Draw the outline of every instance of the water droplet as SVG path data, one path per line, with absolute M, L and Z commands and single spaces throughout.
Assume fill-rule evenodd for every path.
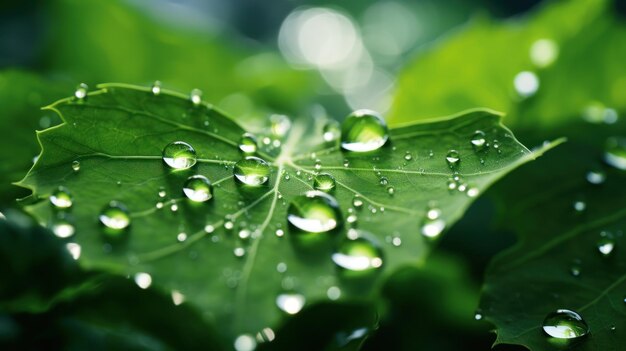
M 407 150 L 404 156 L 404 158 L 407 162 L 408 161 L 412 160 L 412 156 L 410 152 L 408 151 Z
M 193 89 L 190 94 L 190 99 L 194 106 L 198 106 L 201 104 L 202 100 L 202 91 L 198 89 Z
M 343 166 L 347 168 L 348 166 L 349 168 L 349 161 L 348 159 L 344 159 L 343 164 Z
M 284 235 L 284 231 L 281 229 L 277 229 L 275 232 L 276 236 L 279 237 L 283 237 Z
M 305 195 L 301 195 L 294 198 L 290 204 L 287 211 L 287 219 L 291 228 L 296 229 L 296 232 L 305 233 L 324 233 L 332 231 L 339 226 L 342 216 L 337 202 L 335 198 L 321 191 L 308 191 Z
M 599 252 L 602 256 L 607 257 L 611 255 L 614 251 L 615 247 L 616 244 L 612 234 L 611 234 L 607 232 L 603 232 L 600 234 L 600 238 L 598 241 L 596 245 Z
M 176 169 L 187 169 L 192 167 L 196 164 L 197 160 L 196 152 L 194 148 L 190 145 L 184 142 L 180 141 L 176 141 L 169 144 L 163 149 L 162 158 L 165 163 L 170 167 Z
M 224 222 L 224 228 L 228 230 L 232 230 L 234 227 L 234 225 L 232 221 L 230 221 L 228 220 Z
M 540 68 L 544 68 L 551 65 L 557 58 L 559 52 L 559 48 L 558 44 L 554 41 L 550 39 L 541 39 L 534 41 L 530 49 L 530 58 L 533 64 Z
M 575 261 L 570 268 L 570 272 L 572 276 L 577 277 L 579 277 L 581 273 L 580 261 L 576 260 Z
M 355 195 L 353 199 L 352 204 L 355 208 L 361 208 L 363 206 L 363 202 L 361 198 L 357 195 Z
M 395 188 L 393 186 L 389 186 L 388 188 L 387 186 L 387 193 L 390 195 L 394 195 L 395 193 Z
M 585 210 L 586 208 L 586 203 L 583 201 L 575 201 L 573 205 L 574 208 L 577 212 L 581 212 Z
M 64 187 L 60 187 L 48 198 L 53 206 L 58 209 L 66 209 L 72 206 L 73 202 L 72 198 L 68 190 Z
M 233 251 L 234 255 L 237 257 L 243 257 L 245 254 L 245 249 L 242 247 L 236 247 Z
M 370 272 L 382 267 L 383 261 L 382 250 L 378 244 L 374 241 L 374 237 L 370 234 L 366 232 L 354 229 L 350 229 L 351 234 L 340 244 L 336 252 L 332 254 L 332 261 L 339 267 L 346 270 L 358 272 Z
M 471 198 L 478 196 L 479 192 L 479 189 L 475 187 L 471 187 L 467 189 L 466 193 L 468 197 L 473 197 Z
M 236 179 L 241 183 L 250 186 L 257 187 L 263 185 L 269 180 L 270 168 L 268 164 L 263 159 L 252 156 L 248 156 L 237 162 L 234 167 L 234 174 Z
M 182 242 L 186 241 L 188 236 L 187 235 L 186 233 L 182 232 L 177 235 L 177 240 L 178 242 Z
M 271 130 L 272 134 L 278 137 L 282 137 L 286 135 L 289 130 L 291 126 L 291 120 L 287 116 L 275 114 L 270 116 Z
M 332 142 L 338 139 L 340 135 L 340 126 L 338 122 L 334 120 L 331 120 L 324 125 L 323 130 L 323 139 L 327 142 Z
M 80 83 L 77 87 L 74 93 L 74 95 L 77 99 L 82 100 L 86 98 L 87 96 L 88 86 L 84 83 Z
M 369 110 L 358 110 L 347 116 L 342 126 L 341 133 L 341 146 L 344 150 L 356 152 L 368 152 L 376 150 L 382 147 L 388 141 L 388 130 L 384 119 L 376 112 Z
M 246 334 L 242 334 L 235 339 L 234 344 L 234 349 L 237 351 L 252 351 L 256 349 L 257 344 L 255 339 L 252 335 Z
M 479 309 L 479 311 L 476 311 L 475 316 L 474 314 L 474 319 L 478 321 L 483 319 L 483 315 L 482 314 Z
M 540 83 L 538 76 L 534 72 L 526 71 L 522 71 L 515 76 L 514 81 L 514 85 L 515 89 L 520 96 L 524 98 L 529 97 L 535 94 L 539 88 Z
M 183 295 L 180 291 L 176 290 L 172 290 L 171 293 L 172 302 L 177 306 L 181 305 L 185 300 L 185 295 Z
M 74 172 L 78 172 L 79 171 L 81 166 L 79 161 L 77 160 L 76 160 L 72 162 L 72 168 Z
M 258 342 L 270 342 L 274 340 L 276 336 L 274 331 L 270 328 L 266 327 L 257 333 L 256 338 Z
M 157 81 L 154 82 L 151 88 L 151 90 L 152 94 L 156 96 L 160 95 L 161 91 L 161 82 L 157 80 Z
M 479 130 L 477 130 L 472 136 L 470 141 L 475 150 L 482 150 L 486 145 L 486 136 L 484 132 Z
M 74 260 L 78 260 L 80 257 L 82 249 L 80 245 L 76 243 L 67 243 L 66 246 L 67 251 L 68 251 Z
M 589 333 L 589 327 L 582 317 L 577 313 L 573 311 L 565 309 L 559 309 L 554 312 L 549 313 L 544 320 L 542 327 L 545 333 L 550 336 L 559 339 L 574 339 L 583 337 Z
M 626 170 L 626 137 L 611 137 L 606 140 L 604 158 L 605 162 L 611 166 L 621 170 Z
M 317 175 L 316 174 L 314 181 L 314 189 L 319 190 L 326 192 L 330 192 L 331 191 L 335 188 L 336 184 L 335 180 L 333 176 L 327 173 L 321 173 Z
M 291 315 L 298 313 L 302 309 L 304 305 L 306 300 L 304 296 L 300 294 L 294 293 L 284 293 L 277 296 L 276 301 L 277 306 L 283 311 Z
M 51 228 L 54 235 L 60 238 L 68 238 L 74 235 L 75 233 L 75 227 L 65 219 L 58 219 L 52 224 L 52 228 Z
M 195 175 L 188 178 L 184 184 L 183 191 L 186 197 L 191 200 L 195 202 L 205 202 L 213 198 L 213 188 L 209 180 L 205 177 L 201 175 Z
M 116 201 L 111 201 L 102 211 L 99 216 L 100 221 L 105 227 L 109 229 L 109 234 L 118 234 L 120 233 L 129 226 L 131 222 L 130 217 L 126 208 L 124 205 Z
M 215 229 L 214 225 L 208 224 L 206 226 L 205 224 L 204 231 L 209 234 L 212 233 Z
M 252 154 L 256 152 L 257 150 L 257 140 L 255 136 L 253 134 L 249 133 L 244 133 L 241 137 L 238 146 L 241 151 L 245 154 Z
M 606 179 L 606 175 L 602 170 L 598 169 L 593 169 L 595 170 L 591 170 L 586 173 L 586 180 L 590 183 L 592 184 L 597 185 L 604 183 Z
M 458 151 L 454 150 L 450 150 L 447 154 L 446 156 L 446 160 L 448 164 L 451 168 L 458 166 L 458 165 L 460 162 L 460 155 Z
M 421 234 L 429 238 L 436 238 L 442 233 L 445 228 L 446 224 L 444 220 L 439 218 L 435 219 L 431 219 L 426 217 L 423 222 L 420 229 Z
M 338 300 L 341 296 L 341 290 L 339 287 L 335 286 L 332 286 L 327 289 L 327 297 L 331 300 L 335 301 Z
M 134 279 L 135 283 L 142 289 L 146 289 L 150 287 L 152 283 L 152 278 L 150 274 L 144 272 L 140 272 L 136 274 L 135 273 Z
M 315 161 L 314 167 L 316 170 L 320 170 L 322 165 L 321 162 L 321 160 L 317 159 Z
M 388 184 L 388 178 L 386 177 L 381 177 L 379 182 L 381 186 L 382 184 L 383 186 Z

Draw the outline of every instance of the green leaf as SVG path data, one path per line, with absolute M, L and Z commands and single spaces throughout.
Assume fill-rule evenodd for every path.
M 623 96 L 626 77 L 622 63 L 626 58 L 626 27 L 610 10 L 609 1 L 601 0 L 547 2 L 531 15 L 502 22 L 478 17 L 469 26 L 419 53 L 400 75 L 398 88 L 389 117 L 390 123 L 400 123 L 479 106 L 485 106 L 507 112 L 507 123 L 517 128 L 553 127 L 567 122 L 573 117 L 581 117 L 591 107 L 608 107 L 620 110 L 626 107 Z M 534 72 L 540 84 L 535 94 L 524 98 L 515 90 L 514 78 L 522 71 Z
M 626 226 L 626 212 L 624 208 L 626 172 L 602 163 L 607 138 L 616 135 L 626 135 L 626 126 L 623 121 L 611 126 L 582 123 L 573 124 L 566 130 L 570 136 L 568 143 L 535 163 L 522 168 L 513 176 L 500 183 L 494 190 L 502 205 L 501 221 L 506 228 L 518 234 L 519 243 L 493 260 L 487 270 L 481 305 L 485 318 L 497 326 L 497 343 L 524 345 L 532 350 L 562 350 L 556 341 L 543 334 L 542 323 L 547 314 L 558 309 L 568 309 L 579 313 L 589 326 L 591 334 L 573 346 L 574 350 L 621 350 L 626 342 L 626 306 L 624 302 L 626 285 L 626 243 L 623 233 Z M 613 240 L 614 246 L 609 254 L 603 256 L 598 246 L 609 242 L 602 240 Z M 604 246 L 605 253 L 611 247 Z
M 323 120 L 295 120 L 283 139 L 271 134 L 258 136 L 262 146 L 256 154 L 268 162 L 271 170 L 268 185 L 253 189 L 237 184 L 233 176 L 233 164 L 243 158 L 237 144 L 245 130 L 220 112 L 205 104 L 194 105 L 187 96 L 165 91 L 155 97 L 149 89 L 117 84 L 106 84 L 83 100 L 65 99 L 49 107 L 59 113 L 66 123 L 38 134 L 44 150 L 35 166 L 20 184 L 33 190 L 43 201 L 27 208 L 42 224 L 52 225 L 62 215 L 74 225 L 77 234 L 72 239 L 82 246 L 81 264 L 131 275 L 147 271 L 158 286 L 181 293 L 230 338 L 242 333 L 254 334 L 264 328 L 276 325 L 285 315 L 276 305 L 277 296 L 288 291 L 303 295 L 308 305 L 341 295 L 341 299 L 370 295 L 385 276 L 404 264 L 421 262 L 432 246 L 432 240 L 420 234 L 428 209 L 440 209 L 437 225 L 449 227 L 459 218 L 475 196 L 508 172 L 539 155 L 523 147 L 500 122 L 500 116 L 487 110 L 476 110 L 427 123 L 412 124 L 390 130 L 389 140 L 381 149 L 367 154 L 341 151 L 337 141 L 329 144 L 322 139 Z M 339 233 L 330 233 L 299 235 L 287 227 L 286 210 L 293 199 L 312 189 L 313 177 L 318 171 L 332 173 L 338 185 L 332 194 L 338 201 L 342 214 Z M 352 226 L 371 233 L 382 250 L 382 267 L 369 274 L 340 271 L 331 259 L 334 247 L 348 241 L 343 233 Z M 131 224 L 120 240 L 111 240 L 97 222 L 99 213 L 112 200 L 123 202 L 130 212 Z M 163 148 L 174 141 L 183 141 L 195 147 L 199 159 L 196 166 L 187 170 L 172 171 L 161 159 Z M 181 190 L 188 176 L 197 174 L 207 176 L 214 185 L 214 198 L 201 206 L 186 200 Z M 60 186 L 66 187 L 73 197 L 73 204 L 69 211 L 56 213 L 47 199 Z M 450 191 L 448 182 L 454 173 L 445 160 L 450 149 L 459 151 L 460 160 L 454 170 L 460 178 L 457 190 Z M 490 146 L 476 153 L 470 141 L 477 130 L 483 131 Z M 73 162 L 80 162 L 79 171 L 73 169 Z M 355 195 L 364 204 L 355 206 Z M 274 124 L 274 133 L 282 130 Z

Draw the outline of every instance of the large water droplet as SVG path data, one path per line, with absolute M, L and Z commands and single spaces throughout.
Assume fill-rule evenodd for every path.
M 316 174 L 314 181 L 314 187 L 316 190 L 320 190 L 325 192 L 329 192 L 333 190 L 335 188 L 336 184 L 335 180 L 333 176 L 327 173 L 321 173 L 317 175 Z
M 332 142 L 338 139 L 340 135 L 340 126 L 338 122 L 334 120 L 331 120 L 324 125 L 323 130 L 323 139 L 327 142 Z
M 204 202 L 210 200 L 213 196 L 213 188 L 209 180 L 205 177 L 201 175 L 195 175 L 188 178 L 185 183 L 183 187 L 183 191 L 187 198 L 195 202 Z
M 482 150 L 486 145 L 486 136 L 484 132 L 479 130 L 477 130 L 473 135 L 471 138 L 470 142 L 476 151 L 477 150 Z
M 167 145 L 163 150 L 162 157 L 164 162 L 170 167 L 176 169 L 187 169 L 192 167 L 196 164 L 197 160 L 196 152 L 194 148 L 190 145 L 184 142 L 180 141 L 176 141 Z
M 454 150 L 450 150 L 446 155 L 446 161 L 451 168 L 454 167 L 458 166 L 458 165 L 460 162 L 460 155 L 458 151 Z
M 252 154 L 256 152 L 257 150 L 257 140 L 255 136 L 253 134 L 249 133 L 244 133 L 241 137 L 238 146 L 240 150 L 241 151 L 245 154 Z
M 351 271 L 364 272 L 374 271 L 383 265 L 383 256 L 382 250 L 379 245 L 375 242 L 372 235 L 363 231 L 351 229 L 354 233 L 349 235 L 339 246 L 336 252 L 332 256 L 333 262 L 340 268 Z
M 606 163 L 618 169 L 622 170 L 626 170 L 626 137 L 611 137 L 606 140 L 605 148 L 604 159 Z
M 387 126 L 383 118 L 376 112 L 369 110 L 358 110 L 347 116 L 343 123 L 341 131 L 341 147 L 346 150 L 356 152 L 368 152 L 376 150 L 382 147 L 388 141 L 388 131 Z
M 110 234 L 118 234 L 125 230 L 129 226 L 131 222 L 129 214 L 125 206 L 117 201 L 111 201 L 102 211 L 99 216 L 100 222 L 108 229 Z
M 263 159 L 252 156 L 248 156 L 237 162 L 234 167 L 234 177 L 241 183 L 250 186 L 257 187 L 263 185 L 269 180 L 270 168 L 268 164 Z
M 56 191 L 52 193 L 49 199 L 51 203 L 55 208 L 60 209 L 66 209 L 72 206 L 73 202 L 72 198 L 68 190 L 63 187 L 59 187 Z
M 339 226 L 342 218 L 338 203 L 335 198 L 321 191 L 310 191 L 303 195 L 295 197 L 290 204 L 287 213 L 287 219 L 291 228 L 296 229 L 296 232 L 305 233 L 323 233 L 332 231 Z
M 306 300 L 304 296 L 300 294 L 294 293 L 284 293 L 277 296 L 276 301 L 277 306 L 283 311 L 287 313 L 292 315 L 298 313 L 302 309 L 304 305 Z
M 560 309 L 553 312 L 549 313 L 544 320 L 542 326 L 545 333 L 550 336 L 559 339 L 574 339 L 583 337 L 589 333 L 589 327 L 582 317 L 577 313 L 573 311 L 565 309 Z
M 88 86 L 84 83 L 80 83 L 77 87 L 74 93 L 74 95 L 77 99 L 82 100 L 86 98 L 87 96 Z

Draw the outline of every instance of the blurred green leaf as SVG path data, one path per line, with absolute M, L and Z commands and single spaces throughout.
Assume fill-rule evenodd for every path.
M 570 346 L 575 350 L 621 350 L 626 340 L 626 307 L 624 303 L 626 284 L 626 243 L 623 232 L 626 227 L 626 214 L 624 208 L 626 173 L 603 162 L 606 139 L 616 135 L 626 136 L 626 126 L 623 122 L 608 126 L 578 122 L 552 133 L 566 132 L 569 136 L 569 142 L 532 165 L 522 168 L 493 189 L 492 196 L 501 201 L 501 223 L 518 234 L 519 244 L 497 256 L 487 270 L 481 305 L 487 320 L 497 326 L 497 343 L 524 345 L 532 350 L 560 350 L 564 347 L 543 332 L 542 324 L 548 313 L 561 309 L 568 309 L 579 313 L 589 326 L 591 334 Z
M 389 118 L 391 123 L 400 123 L 479 106 L 485 106 L 507 112 L 507 122 L 516 127 L 538 130 L 543 126 L 555 126 L 600 108 L 600 115 L 605 108 L 622 109 L 626 107 L 626 69 L 623 64 L 626 60 L 626 26 L 610 12 L 609 2 L 604 0 L 578 0 L 547 3 L 530 16 L 498 22 L 482 17 L 476 19 L 466 28 L 422 51 L 400 76 L 398 89 Z M 517 92 L 514 82 L 519 72 L 531 72 L 525 76 L 529 95 L 525 97 Z M 532 96 L 533 75 L 537 78 L 538 90 Z M 524 86 L 523 75 L 519 85 Z
M 2 145 L 0 152 L 0 209 L 13 204 L 16 198 L 29 194 L 18 187 L 11 185 L 11 183 L 18 181 L 33 164 L 33 158 L 39 154 L 40 148 L 32 131 L 42 129 L 61 123 L 59 117 L 51 111 L 41 111 L 41 107 L 50 102 L 67 95 L 71 85 L 57 79 L 47 79 L 27 72 L 15 70 L 0 71 L 0 106 L 2 106 L 2 115 L 0 119 L 0 130 L 2 130 Z
M 489 111 L 477 110 L 427 123 L 408 125 L 390 131 L 390 141 L 378 151 L 367 153 L 341 152 L 337 141 L 329 144 L 322 139 L 324 121 L 295 121 L 282 140 L 273 134 L 266 137 L 280 142 L 279 151 L 264 146 L 256 153 L 269 163 L 271 170 L 269 185 L 254 189 L 237 184 L 233 176 L 233 164 L 242 158 L 238 145 L 243 129 L 219 112 L 204 104 L 194 106 L 186 96 L 165 91 L 156 96 L 144 88 L 107 84 L 84 100 L 64 99 L 52 106 L 66 123 L 40 134 L 44 154 L 21 184 L 34 190 L 35 195 L 45 200 L 61 185 L 68 188 L 74 203 L 65 219 L 76 227 L 76 240 L 82 247 L 82 265 L 131 274 L 146 272 L 152 275 L 154 282 L 168 290 L 179 291 L 222 329 L 224 337 L 230 338 L 243 333 L 254 334 L 277 323 L 284 315 L 275 302 L 279 294 L 294 291 L 305 297 L 307 305 L 328 300 L 327 291 L 332 287 L 343 298 L 372 293 L 370 287 L 402 264 L 419 262 L 431 248 L 430 239 L 417 233 L 421 231 L 434 237 L 460 217 L 476 195 L 506 173 L 540 154 L 527 151 L 500 122 L 500 117 Z M 312 180 L 318 171 L 332 173 L 338 187 L 333 193 L 346 217 L 353 215 L 360 230 L 373 233 L 373 242 L 380 242 L 385 267 L 368 275 L 338 271 L 331 258 L 335 246 L 347 242 L 343 235 L 317 235 L 314 243 L 311 235 L 298 235 L 287 228 L 286 211 L 290 202 L 312 188 Z M 98 222 L 98 214 L 112 200 L 120 201 L 129 207 L 132 224 L 120 241 L 109 240 Z M 186 171 L 173 171 L 161 161 L 164 146 L 178 139 L 193 145 L 198 155 L 198 165 Z M 193 174 L 205 174 L 214 184 L 214 199 L 203 205 L 194 204 L 182 195 L 182 185 Z M 53 226 L 59 219 L 48 200 L 28 208 L 43 223 Z M 471 141 L 477 129 L 483 131 L 488 139 L 500 139 L 499 146 L 476 152 Z M 450 148 L 456 149 L 461 159 L 452 170 L 445 160 Z M 450 191 L 448 181 L 456 173 L 459 189 Z M 285 239 L 274 234 L 283 230 L 288 232 Z M 73 161 L 80 162 L 80 170 L 73 170 Z M 159 197 L 160 190 L 167 194 L 165 198 Z M 356 195 L 362 204 L 354 205 Z M 340 229 L 344 220 L 338 217 Z

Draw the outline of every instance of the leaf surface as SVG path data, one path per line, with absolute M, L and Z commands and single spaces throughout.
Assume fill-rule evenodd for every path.
M 61 215 L 75 227 L 77 234 L 69 239 L 82 246 L 81 263 L 86 267 L 95 267 L 125 274 L 149 273 L 154 284 L 166 290 L 180 293 L 231 338 L 243 333 L 256 333 L 266 327 L 274 327 L 285 315 L 277 306 L 277 295 L 296 292 L 305 298 L 305 305 L 337 298 L 341 300 L 370 295 L 383 279 L 401 265 L 421 262 L 436 241 L 420 234 L 428 209 L 440 209 L 439 219 L 447 228 L 460 217 L 476 195 L 508 172 L 540 154 L 526 150 L 500 122 L 500 116 L 488 110 L 475 110 L 431 122 L 408 125 L 389 130 L 389 140 L 381 149 L 367 154 L 341 151 L 337 140 L 329 144 L 322 139 L 323 120 L 296 119 L 283 138 L 272 134 L 259 135 L 260 147 L 257 155 L 267 161 L 271 169 L 268 185 L 252 190 L 237 183 L 233 176 L 233 165 L 242 158 L 237 144 L 245 129 L 205 103 L 195 106 L 186 96 L 166 91 L 154 96 L 149 89 L 117 84 L 108 84 L 89 94 L 85 101 L 66 99 L 50 106 L 61 115 L 65 123 L 40 133 L 42 156 L 20 185 L 31 188 L 42 201 L 28 208 L 42 224 L 53 225 Z M 334 176 L 337 186 L 331 194 L 339 203 L 342 215 L 339 232 L 323 234 L 315 244 L 301 240 L 286 223 L 287 209 L 293 199 L 312 189 L 313 179 L 317 172 L 328 172 Z M 382 266 L 370 274 L 355 276 L 338 269 L 331 258 L 336 247 L 347 241 L 346 234 L 350 226 L 368 232 L 382 251 Z M 131 224 L 121 241 L 108 240 L 97 219 L 101 211 L 112 199 L 124 203 L 130 212 Z M 174 171 L 162 162 L 162 148 L 174 141 L 185 141 L 195 148 L 199 161 L 191 169 Z M 214 185 L 214 198 L 202 205 L 191 203 L 182 193 L 182 185 L 188 177 L 196 174 L 205 175 Z M 73 197 L 73 207 L 63 213 L 57 213 L 46 199 L 60 186 L 67 188 Z M 448 183 L 454 173 L 445 159 L 450 149 L 458 150 L 461 160 L 454 170 L 462 186 L 450 191 Z M 469 141 L 477 130 L 483 131 L 490 146 L 478 153 Z M 79 171 L 72 169 L 73 162 L 80 162 Z M 355 205 L 355 196 L 364 204 Z

